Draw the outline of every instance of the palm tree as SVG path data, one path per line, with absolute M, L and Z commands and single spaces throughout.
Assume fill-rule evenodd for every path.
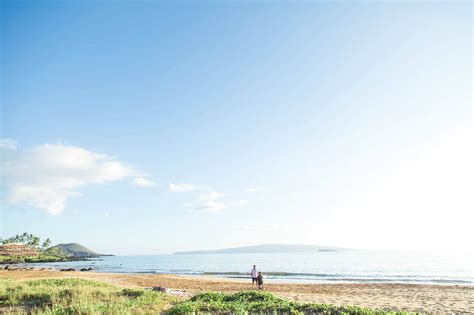
M 48 237 L 42 244 L 42 247 L 44 250 L 50 247 L 51 243 L 51 241 Z
M 30 245 L 35 247 L 39 246 L 40 242 L 40 238 L 31 234 L 30 235 L 30 239 L 28 243 L 28 245 Z

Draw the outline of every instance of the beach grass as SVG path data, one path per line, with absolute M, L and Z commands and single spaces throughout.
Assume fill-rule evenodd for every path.
M 235 293 L 210 292 L 198 294 L 187 300 L 182 299 L 163 293 L 149 290 L 122 288 L 102 282 L 80 279 L 69 278 L 65 279 L 48 279 L 24 281 L 16 281 L 5 279 L 0 279 L 0 313 L 5 314 L 152 314 L 165 313 L 170 315 L 183 314 L 368 314 L 408 314 L 403 312 L 395 312 L 369 309 L 355 306 L 336 306 L 323 304 L 301 303 L 285 300 L 265 291 L 242 291 Z
M 11 314 L 95 314 L 100 313 L 104 314 L 131 313 L 159 313 L 169 308 L 176 298 L 163 293 L 140 289 L 125 289 L 101 282 L 79 279 L 49 279 L 20 282 L 0 279 L 0 313 Z

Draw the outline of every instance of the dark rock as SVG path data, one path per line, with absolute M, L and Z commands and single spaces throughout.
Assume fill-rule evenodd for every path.
M 151 287 L 152 292 L 153 291 L 157 291 L 161 292 L 168 293 L 169 289 L 168 289 L 164 287 L 158 286 L 153 286 L 155 287 Z
M 90 267 L 88 268 L 82 268 L 79 270 L 83 272 L 87 271 L 91 271 L 93 269 Z
M 65 269 L 60 269 L 60 271 L 77 271 L 73 268 L 67 268 Z

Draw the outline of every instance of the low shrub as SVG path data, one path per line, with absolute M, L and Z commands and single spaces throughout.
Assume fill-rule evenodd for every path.
M 336 306 L 324 304 L 305 303 L 301 303 L 290 301 L 277 297 L 269 292 L 255 291 L 243 291 L 233 294 L 227 294 L 219 292 L 210 292 L 197 294 L 190 299 L 176 304 L 169 310 L 169 315 L 188 314 L 215 313 L 220 314 L 305 314 L 325 314 L 348 315 L 367 315 L 408 314 L 403 312 L 392 312 L 381 310 L 376 310 L 354 306 Z

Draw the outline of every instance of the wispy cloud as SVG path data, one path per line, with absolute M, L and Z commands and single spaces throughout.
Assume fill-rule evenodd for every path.
M 37 146 L 24 150 L 15 151 L 4 155 L 1 162 L 2 174 L 2 182 L 6 192 L 4 202 L 15 205 L 28 205 L 46 211 L 51 214 L 58 214 L 62 212 L 69 198 L 80 196 L 78 189 L 87 186 L 122 180 L 126 178 L 134 178 L 133 183 L 143 186 L 152 183 L 145 179 L 143 173 L 113 157 L 92 152 L 80 147 L 57 144 L 46 144 Z M 7 147 L 11 148 L 12 141 L 2 142 L 7 143 Z
M 247 202 L 247 200 L 239 200 L 223 201 L 224 194 L 218 192 L 209 187 L 205 187 L 188 184 L 177 184 L 170 182 L 169 185 L 169 191 L 174 192 L 190 192 L 194 191 L 200 193 L 198 197 L 194 200 L 189 202 L 185 202 L 184 205 L 187 208 L 191 209 L 195 212 L 205 212 L 209 213 L 218 212 L 230 207 L 236 207 L 245 205 Z M 257 189 L 261 189 L 258 186 Z
M 183 204 L 187 207 L 200 212 L 217 212 L 222 210 L 226 208 L 226 205 L 217 200 L 223 196 L 223 194 L 213 191 L 207 193 L 201 194 L 196 201 L 189 203 L 190 202 Z
M 137 186 L 144 187 L 152 187 L 156 186 L 156 183 L 144 177 L 137 177 L 133 179 L 133 184 Z
M 262 190 L 265 188 L 260 186 L 258 187 L 252 187 L 248 189 L 247 188 L 247 192 L 252 193 L 254 193 L 260 190 Z
M 241 206 L 247 203 L 247 200 L 231 201 L 223 201 L 222 198 L 224 194 L 213 191 L 208 192 L 200 194 L 198 198 L 194 202 L 190 202 L 184 203 L 185 207 L 190 208 L 198 212 L 205 212 L 209 213 L 218 212 L 227 208 Z
M 194 191 L 202 189 L 201 187 L 189 184 L 175 184 L 170 182 L 169 185 L 169 191 L 174 192 L 187 192 Z
M 17 146 L 17 141 L 13 140 L 15 139 L 6 138 L 2 138 L 1 140 L 0 138 L 0 149 L 12 150 L 16 150 Z

